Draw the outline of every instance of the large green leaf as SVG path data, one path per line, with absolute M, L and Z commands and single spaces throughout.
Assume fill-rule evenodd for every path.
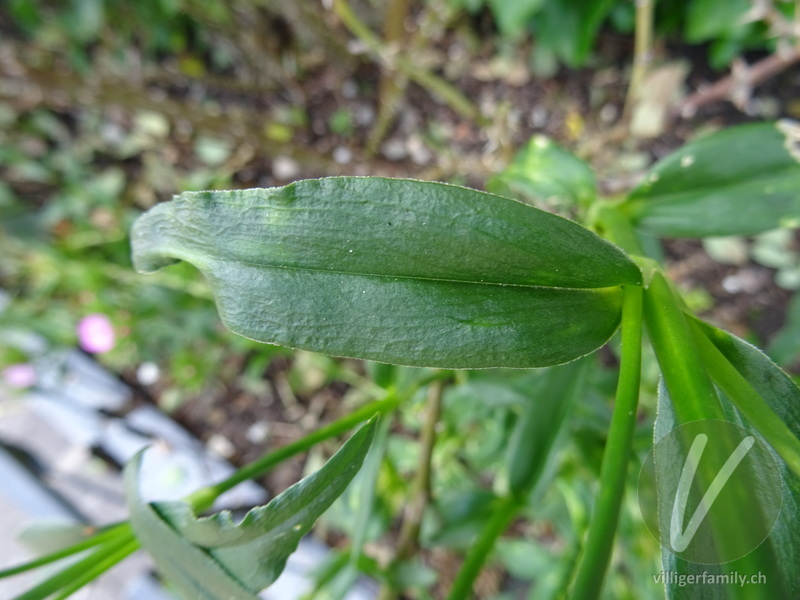
M 750 124 L 730 128 L 684 146 L 655 165 L 638 188 L 633 191 L 623 207 L 638 227 L 652 234 L 668 237 L 693 237 L 753 234 L 781 226 L 795 226 L 800 224 L 800 168 L 797 146 L 800 135 L 798 125 L 788 121 L 773 123 Z
M 196 519 L 190 506 L 183 502 L 145 503 L 139 495 L 138 482 L 142 454 L 137 455 L 125 468 L 125 480 L 132 527 L 143 547 L 150 553 L 165 576 L 176 584 L 184 596 L 193 600 L 255 600 L 255 594 L 275 581 L 282 571 L 289 556 L 317 519 L 345 489 L 359 469 L 369 449 L 374 434 L 376 420 L 358 430 L 320 470 L 284 491 L 265 506 L 252 509 L 239 524 L 235 524 L 227 511 L 205 518 Z
M 223 320 L 230 329 L 255 340 L 332 354 L 401 364 L 449 368 L 532 367 L 562 363 L 591 352 L 605 342 L 618 325 L 621 303 L 620 285 L 640 283 L 640 271 L 620 250 L 570 221 L 506 198 L 446 184 L 394 179 L 338 177 L 297 182 L 281 188 L 183 194 L 150 210 L 135 223 L 132 238 L 134 264 L 141 271 L 152 271 L 181 258 L 198 266 L 210 281 Z

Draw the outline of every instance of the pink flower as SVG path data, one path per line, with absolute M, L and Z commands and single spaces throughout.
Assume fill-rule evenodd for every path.
M 12 388 L 21 389 L 32 387 L 36 382 L 36 371 L 32 364 L 24 363 L 19 363 L 10 365 L 2 370 L 2 377 L 8 387 Z
M 106 315 L 99 313 L 95 313 L 86 316 L 79 323 L 77 327 L 77 335 L 81 348 L 90 353 L 102 353 L 110 351 L 115 346 L 115 334 L 110 320 Z

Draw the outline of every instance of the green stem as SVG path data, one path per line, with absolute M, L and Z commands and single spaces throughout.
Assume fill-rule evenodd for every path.
M 206 487 L 188 496 L 184 499 L 191 504 L 196 512 L 201 512 L 210 509 L 217 497 L 241 483 L 260 476 L 288 458 L 306 451 L 315 445 L 325 440 L 345 433 L 360 423 L 367 420 L 376 414 L 384 414 L 396 408 L 401 401 L 401 396 L 393 394 L 383 399 L 370 402 L 349 414 L 333 422 L 314 431 L 302 438 L 275 451 L 266 454 L 259 459 L 241 468 L 228 478 L 212 486 Z
M 141 547 L 137 539 L 132 538 L 124 545 L 122 545 L 115 550 L 110 550 L 109 553 L 87 568 L 80 576 L 76 578 L 69 584 L 61 589 L 59 595 L 53 600 L 66 600 L 70 596 L 122 561 Z
M 505 531 L 516 516 L 522 505 L 521 501 L 511 496 L 502 499 L 492 512 L 492 514 L 475 542 L 470 548 L 458 572 L 446 600 L 464 600 L 470 597 L 473 584 L 493 548 L 498 537 Z
M 705 365 L 714 380 L 746 418 L 778 453 L 795 474 L 800 478 L 800 442 L 786 424 L 763 399 L 760 395 L 729 361 L 719 349 L 705 335 L 697 325 L 693 324 L 691 328 Z
M 13 600 L 42 600 L 63 589 L 84 576 L 86 572 L 93 571 L 95 567 L 101 563 L 105 565 L 104 571 L 117 563 L 138 548 L 138 543 L 131 532 L 114 540 L 98 546 L 95 551 L 81 560 L 60 571 L 26 592 L 18 596 Z M 135 543 L 135 547 L 123 554 L 123 549 L 128 549 Z M 109 561 L 113 556 L 114 562 Z
M 704 368 L 692 334 L 677 299 L 662 272 L 655 272 L 644 296 L 644 315 L 651 341 L 666 385 L 672 399 L 678 422 L 685 423 L 696 420 L 709 419 L 724 420 L 724 416 L 717 396 L 710 379 Z
M 614 205 L 609 202 L 597 202 L 594 211 L 593 220 L 600 229 L 604 237 L 630 254 L 641 256 L 645 255 L 635 231 L 629 219 L 618 210 Z
M 626 479 L 636 418 L 640 384 L 642 331 L 642 288 L 635 286 L 625 286 L 622 319 L 622 343 L 620 372 L 613 414 L 601 467 L 600 489 L 588 534 L 585 551 L 579 565 L 572 595 L 573 599 L 590 599 L 599 597 L 611 555 Z
M 114 539 L 118 536 L 130 534 L 130 526 L 128 522 L 124 522 L 104 528 L 85 540 L 76 543 L 66 548 L 36 559 L 27 563 L 6 569 L 0 572 L 0 579 L 16 575 L 55 562 Z
M 726 421 L 718 396 L 704 365 L 700 352 L 677 297 L 661 270 L 654 273 L 644 296 L 644 315 L 650 337 L 678 424 L 704 420 Z M 739 531 L 728 522 L 732 515 L 743 515 L 744 503 L 720 497 L 716 500 L 714 511 L 708 515 L 715 538 L 722 548 L 736 548 L 739 544 Z M 708 489 L 716 475 L 709 465 L 722 463 L 733 452 L 732 440 L 722 438 L 706 448 L 711 462 L 701 461 L 696 477 L 704 489 Z M 736 561 L 736 569 L 741 572 L 770 572 L 770 558 L 767 546 L 763 546 Z M 768 598 L 773 591 L 761 586 L 728 586 L 727 590 L 734 598 Z M 745 500 L 748 496 L 745 490 L 731 491 Z M 684 439 L 688 451 L 691 440 Z

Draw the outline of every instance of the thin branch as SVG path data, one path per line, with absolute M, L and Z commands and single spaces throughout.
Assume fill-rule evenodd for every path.
M 393 73 L 384 69 L 381 75 L 378 102 L 378 114 L 366 145 L 366 151 L 369 156 L 374 155 L 379 145 L 383 140 L 393 120 L 399 102 L 407 87 L 408 77 L 399 73 Z M 408 0 L 391 0 L 386 11 L 384 26 L 384 43 L 390 46 L 399 46 L 406 36 L 405 22 L 409 6 Z
M 436 428 L 441 415 L 442 400 L 445 381 L 440 379 L 430 384 L 426 412 L 420 439 L 421 450 L 419 463 L 412 486 L 411 496 L 404 512 L 401 529 L 393 564 L 412 557 L 418 546 L 418 540 L 423 516 L 426 508 L 431 498 L 431 466 L 433 451 L 436 440 Z M 377 600 L 394 600 L 397 596 L 397 591 L 387 584 L 383 584 Z
M 366 25 L 357 16 L 345 0 L 333 0 L 333 6 L 334 12 L 355 37 L 357 37 L 372 54 L 379 58 L 387 69 L 399 72 L 437 96 L 462 116 L 482 123 L 484 119 L 475 105 L 455 87 L 443 79 L 439 77 L 384 45 Z
M 625 104 L 625 114 L 630 116 L 633 108 L 641 93 L 642 86 L 653 57 L 653 16 L 654 0 L 636 0 L 635 42 L 634 57 L 630 81 Z
M 684 118 L 693 116 L 700 107 L 723 100 L 732 100 L 738 92 L 750 89 L 777 75 L 800 61 L 800 46 L 796 46 L 785 52 L 778 52 L 765 58 L 750 66 L 735 68 L 733 73 L 710 86 L 702 88 L 687 98 L 676 110 L 676 115 Z

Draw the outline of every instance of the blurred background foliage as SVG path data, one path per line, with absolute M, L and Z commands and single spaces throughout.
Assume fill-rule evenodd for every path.
M 0 284 L 4 292 L 0 337 L 21 330 L 35 332 L 55 347 L 77 344 L 76 324 L 87 314 L 105 314 L 113 324 L 118 343 L 98 359 L 204 439 L 227 435 L 239 463 L 343 413 L 384 389 L 402 389 L 430 375 L 428 370 L 369 365 L 259 345 L 223 330 L 204 280 L 184 264 L 145 279 L 131 270 L 127 232 L 135 216 L 184 190 L 282 185 L 298 178 L 340 174 L 406 176 L 486 187 L 571 216 L 580 214 L 597 185 L 610 196 L 632 185 L 646 166 L 697 133 L 753 118 L 800 117 L 797 74 L 785 73 L 773 87 L 708 104 L 685 119 L 674 110 L 690 89 L 726 76 L 732 65 L 761 60 L 795 48 L 797 3 L 738 0 L 684 0 L 654 3 L 652 64 L 663 69 L 683 65 L 661 92 L 670 123 L 653 136 L 636 136 L 626 129 L 625 89 L 633 59 L 636 7 L 630 0 L 424 0 L 281 1 L 273 0 L 66 0 L 8 0 L 0 6 Z M 397 416 L 378 469 L 363 471 L 348 493 L 325 518 L 320 534 L 338 549 L 319 570 L 317 598 L 336 597 L 358 571 L 384 579 L 390 562 L 395 583 L 414 598 L 439 598 L 502 487 L 509 440 L 526 404 L 535 400 L 539 370 L 448 373 L 433 456 L 432 498 L 421 525 L 418 557 L 391 561 L 397 522 L 418 466 L 428 389 L 419 390 Z M 590 513 L 615 387 L 616 341 L 592 359 L 591 384 L 575 407 L 543 483 L 531 496 L 528 508 L 496 547 L 495 560 L 475 586 L 480 598 L 546 598 L 562 586 Z M 800 248 L 793 228 L 749 238 L 730 238 L 666 245 L 665 256 L 693 306 L 769 350 L 781 365 L 796 368 L 800 345 L 800 301 L 789 299 L 800 284 Z M 650 575 L 660 571 L 657 542 L 643 529 L 635 499 L 638 468 L 651 444 L 657 371 L 653 356 L 645 356 L 646 378 L 629 489 L 606 597 L 615 598 L 663 597 Z M 266 483 L 279 489 L 324 459 L 314 454 Z M 29 350 L 7 341 L 0 348 L 0 368 L 34 359 Z M 536 178 L 544 171 L 571 174 L 569 181 Z M 564 144 L 541 153 L 542 135 Z M 347 539 L 364 543 L 355 563 Z M 253 424 L 274 422 L 281 427 L 254 431 Z M 573 153 L 597 169 L 595 179 Z

